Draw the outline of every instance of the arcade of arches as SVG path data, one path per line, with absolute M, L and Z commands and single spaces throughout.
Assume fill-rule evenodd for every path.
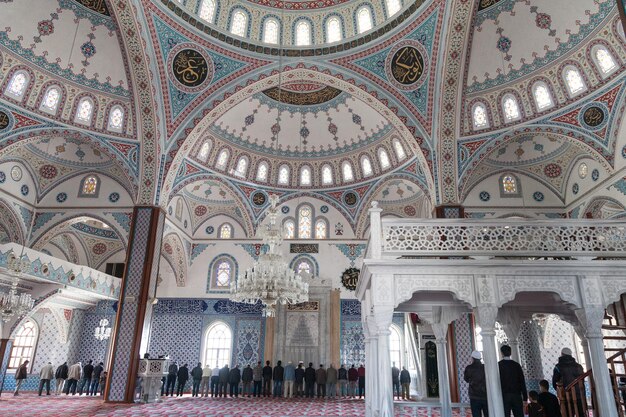
M 540 379 L 550 379 L 563 347 L 584 367 L 589 406 L 598 417 L 624 416 L 618 380 L 625 377 L 626 281 L 626 10 L 623 0 L 286 0 L 0 0 L 0 291 L 7 293 L 17 279 L 17 292 L 32 295 L 34 308 L 21 315 L 3 307 L 0 329 L 0 393 L 4 401 L 16 387 L 16 367 L 30 360 L 20 391 L 37 406 L 74 409 L 77 398 L 38 400 L 39 371 L 48 363 L 102 361 L 108 373 L 103 398 L 83 400 L 94 413 L 151 413 L 132 401 L 142 399 L 137 377 L 143 354 L 164 355 L 181 364 L 248 365 L 262 360 L 366 365 L 366 400 L 337 401 L 276 410 L 281 415 L 454 415 L 469 414 L 468 384 L 461 377 L 474 349 L 483 352 L 489 408 L 502 407 L 497 366 L 500 345 L 509 343 L 526 376 L 528 390 L 537 390 Z M 285 260 L 309 285 L 309 304 L 280 306 L 275 317 L 265 319 L 259 306 L 230 301 L 230 287 L 264 252 L 258 232 L 266 225 L 271 196 L 277 194 Z M 156 404 L 184 416 L 186 407 L 210 407 L 209 415 L 229 414 L 229 404 L 184 398 Z M 392 400 L 391 362 L 411 373 L 410 401 Z M 259 407 L 251 401 L 236 406 L 241 416 Z M 11 397 L 6 407 L 23 408 L 23 397 Z

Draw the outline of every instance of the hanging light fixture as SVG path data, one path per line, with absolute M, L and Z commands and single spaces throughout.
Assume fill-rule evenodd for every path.
M 111 334 L 111 328 L 109 325 L 109 320 L 105 318 L 104 318 L 99 321 L 99 325 L 95 328 L 94 335 L 95 338 L 100 341 L 108 340 L 110 338 Z
M 231 296 L 234 301 L 255 304 L 260 301 L 263 306 L 263 314 L 267 317 L 274 317 L 276 313 L 276 306 L 280 304 L 296 304 L 308 301 L 308 284 L 303 282 L 302 277 L 289 267 L 288 263 L 284 259 L 281 252 L 282 239 L 282 231 L 277 222 L 278 214 L 277 204 L 279 198 L 275 195 L 270 195 L 270 205 L 267 225 L 261 228 L 260 232 L 266 252 L 261 254 L 253 266 L 240 275 L 231 289 Z

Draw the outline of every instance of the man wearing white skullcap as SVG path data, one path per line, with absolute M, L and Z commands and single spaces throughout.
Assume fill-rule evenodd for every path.
M 477 351 L 473 351 L 471 355 L 472 359 L 472 363 L 465 368 L 464 375 L 464 379 L 469 385 L 468 391 L 472 413 L 472 417 L 488 417 L 488 413 L 486 385 L 485 372 L 483 363 L 481 362 L 482 356 L 481 352 Z

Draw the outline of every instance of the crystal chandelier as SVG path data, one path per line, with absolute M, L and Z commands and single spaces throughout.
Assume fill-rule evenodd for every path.
M 278 211 L 277 206 L 278 198 L 275 194 L 270 197 L 271 204 L 268 215 L 269 223 L 260 232 L 266 252 L 261 254 L 253 266 L 240 275 L 231 289 L 231 298 L 235 301 L 254 304 L 260 301 L 263 306 L 263 314 L 267 317 L 275 317 L 277 304 L 295 304 L 308 301 L 308 284 L 303 282 L 302 277 L 291 269 L 281 254 L 282 236 L 282 231 L 277 224 Z
M 109 327 L 109 320 L 105 318 L 104 318 L 99 321 L 99 326 L 95 328 L 94 336 L 97 340 L 102 341 L 107 340 L 110 338 L 111 334 L 111 327 Z
M 14 316 L 21 316 L 33 309 L 34 301 L 29 293 L 18 294 L 17 289 L 21 275 L 29 268 L 30 264 L 24 256 L 16 257 L 12 250 L 8 257 L 8 270 L 12 278 L 11 286 L 8 292 L 0 292 L 0 310 L 2 317 L 2 321 L 6 323 Z

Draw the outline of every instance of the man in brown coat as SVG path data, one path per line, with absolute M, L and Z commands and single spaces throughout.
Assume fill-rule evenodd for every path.
M 319 370 L 318 368 L 316 372 L 317 395 L 318 398 L 323 398 L 326 396 L 326 392 L 327 374 L 326 369 L 324 369 L 324 365 L 320 364 Z
M 14 396 L 18 396 L 19 394 L 19 390 L 23 382 L 27 379 L 28 373 L 27 366 L 28 368 L 29 360 L 25 360 L 19 367 L 15 375 L 16 386 L 15 387 Z

